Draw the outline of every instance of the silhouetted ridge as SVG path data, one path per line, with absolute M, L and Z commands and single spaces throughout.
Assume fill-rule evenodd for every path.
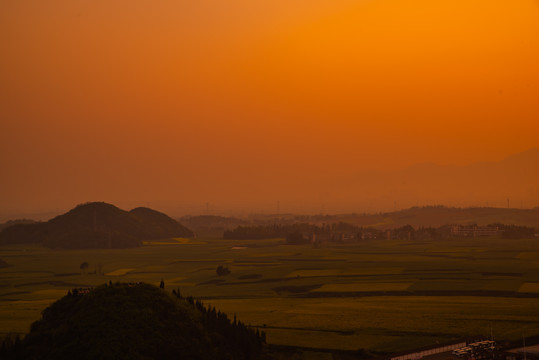
M 36 221 L 28 219 L 18 219 L 16 220 L 10 220 L 2 224 L 0 224 L 0 231 L 11 226 L 23 224 L 31 224 L 36 223 Z
M 239 322 L 231 322 L 226 315 L 211 308 L 207 308 L 193 298 L 183 299 L 178 294 L 172 295 L 152 285 L 142 283 L 132 284 L 124 284 L 116 283 L 82 291 L 75 290 L 45 309 L 42 314 L 42 319 L 34 323 L 29 334 L 18 344 L 3 351 L 2 358 L 49 359 L 198 359 L 234 359 L 243 360 L 258 358 L 264 341 L 262 337 Z
M 0 233 L 0 243 L 39 243 L 52 248 L 123 248 L 140 246 L 143 240 L 148 240 L 179 236 L 184 237 L 193 235 L 191 231 L 166 215 L 150 209 L 144 208 L 135 209 L 131 212 L 120 209 L 113 205 L 102 202 L 93 202 L 80 205 L 65 214 L 56 217 L 45 223 L 21 224 L 10 226 Z
M 130 211 L 129 213 L 145 225 L 145 230 L 150 238 L 164 238 L 173 236 L 190 237 L 194 236 L 193 232 L 165 214 L 146 207 L 139 207 Z

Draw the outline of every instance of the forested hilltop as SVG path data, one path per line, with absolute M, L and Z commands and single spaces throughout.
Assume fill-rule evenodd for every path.
M 92 289 L 75 289 L 43 311 L 42 319 L 32 324 L 30 332 L 23 340 L 15 339 L 5 339 L 0 348 L 0 359 L 154 359 L 188 359 L 199 360 L 228 359 L 247 360 L 260 358 L 265 341 L 264 334 L 252 330 L 240 321 L 228 319 L 226 315 L 190 297 L 184 299 L 177 290 L 171 294 L 152 285 L 141 283 L 112 283 Z
M 0 233 L 0 244 L 29 243 L 38 243 L 50 248 L 123 248 L 141 246 L 143 240 L 161 239 L 171 237 L 193 237 L 193 232 L 166 215 L 152 209 L 139 207 L 128 212 L 113 205 L 102 202 L 93 202 L 80 205 L 65 214 L 56 217 L 46 222 L 13 225 L 6 228 Z

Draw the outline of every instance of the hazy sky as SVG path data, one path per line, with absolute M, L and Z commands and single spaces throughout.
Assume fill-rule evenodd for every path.
M 497 160 L 539 145 L 539 1 L 535 0 L 181 0 L 2 0 L 0 8 L 0 212 L 34 211 L 42 209 L 67 209 L 86 201 L 104 200 L 126 207 L 150 204 L 209 204 L 246 209 L 253 205 L 281 203 L 282 208 L 307 201 L 330 201 L 330 189 L 305 192 L 304 185 L 322 178 L 331 189 L 331 179 L 367 171 L 399 169 L 416 163 L 461 164 Z

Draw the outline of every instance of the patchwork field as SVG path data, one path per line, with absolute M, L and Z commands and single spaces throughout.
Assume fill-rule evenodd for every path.
M 379 351 L 395 352 L 472 335 L 492 336 L 496 339 L 516 339 L 539 334 L 539 242 L 531 240 L 465 239 L 442 240 L 422 243 L 402 241 L 368 241 L 351 244 L 334 244 L 319 248 L 285 245 L 281 239 L 243 241 L 171 239 L 159 242 L 149 242 L 141 248 L 114 250 L 52 250 L 34 246 L 0 246 L 0 257 L 11 266 L 0 270 L 0 336 L 10 333 L 26 333 L 45 307 L 75 287 L 89 287 L 111 281 L 159 283 L 162 279 L 168 292 L 179 287 L 182 294 L 199 297 L 223 311 L 265 331 L 269 343 L 316 348 L 355 350 L 361 348 Z M 228 267 L 232 272 L 225 276 L 218 276 L 215 269 L 220 265 Z M 86 261 L 90 266 L 83 272 L 79 266 Z

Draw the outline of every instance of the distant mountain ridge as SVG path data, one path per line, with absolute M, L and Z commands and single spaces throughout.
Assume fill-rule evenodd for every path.
M 533 227 L 539 230 L 539 208 L 529 209 L 515 209 L 484 207 L 474 207 L 460 208 L 441 206 L 427 206 L 423 207 L 414 207 L 393 212 L 374 214 L 360 214 L 342 215 L 332 221 L 341 221 L 366 227 L 371 227 L 381 229 L 387 229 L 396 228 L 407 225 L 410 225 L 417 229 L 421 227 L 437 227 L 456 224 L 463 225 L 468 225 L 475 224 L 484 226 L 495 223 L 501 223 L 509 225 L 526 226 Z
M 295 214 L 284 214 L 262 215 L 248 219 L 225 218 L 214 216 L 186 217 L 182 218 L 182 222 L 186 223 L 199 234 L 221 238 L 226 231 L 236 229 L 240 227 L 249 228 L 279 226 L 289 226 L 295 224 L 310 224 L 318 226 L 325 226 L 329 224 L 338 224 L 342 223 L 356 226 L 381 230 L 394 229 L 410 225 L 416 229 L 424 227 L 432 227 L 436 228 L 448 225 L 470 225 L 474 224 L 482 226 L 498 223 L 507 225 L 524 226 L 535 228 L 539 233 L 539 207 L 532 209 L 526 209 L 482 207 L 450 207 L 438 205 L 434 206 L 413 207 L 406 209 L 391 212 L 365 213 L 303 215 Z
M 128 212 L 108 203 L 100 202 L 92 202 L 80 205 L 69 211 L 46 222 L 27 224 L 17 224 L 6 228 L 0 234 L 0 244 L 15 243 L 38 243 L 51 248 L 123 248 L 141 246 L 143 240 L 160 239 L 170 237 L 193 237 L 193 232 L 163 213 L 147 208 L 137 208 Z
M 369 212 L 377 212 L 381 209 L 387 210 L 396 208 L 401 209 L 415 206 L 436 205 L 443 205 L 451 207 L 492 207 L 531 208 L 539 206 L 539 148 L 534 148 L 527 151 L 512 155 L 500 161 L 494 162 L 478 162 L 467 165 L 441 165 L 429 163 L 418 164 L 399 170 L 384 172 L 361 172 L 340 178 L 336 188 L 334 179 L 328 180 L 326 184 L 321 185 L 332 190 L 331 195 L 336 207 L 345 207 L 346 211 L 354 211 L 354 208 Z

